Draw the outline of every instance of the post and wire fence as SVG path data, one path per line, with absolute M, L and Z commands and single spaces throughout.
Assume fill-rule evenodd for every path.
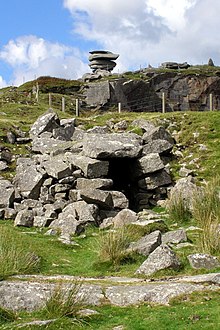
M 91 109 L 104 111 L 112 111 L 120 113 L 123 112 L 160 112 L 162 113 L 178 111 L 209 111 L 220 110 L 220 95 L 217 95 L 212 92 L 195 101 L 190 95 L 185 95 L 183 98 L 181 94 L 178 96 L 172 97 L 165 92 L 155 93 L 140 96 L 135 99 L 133 98 L 128 98 L 124 101 L 119 100 L 113 103 L 107 102 L 101 105 L 97 104 L 89 105 L 81 96 L 69 95 L 64 96 L 56 93 L 40 93 L 40 89 L 37 83 L 32 93 L 19 95 L 23 98 L 21 103 L 31 104 L 40 103 L 48 104 L 49 108 L 59 109 L 63 112 L 75 112 L 75 116 L 78 117 L 83 112 Z M 2 105 L 13 100 L 9 98 L 4 100 L 2 97 L 1 101 Z

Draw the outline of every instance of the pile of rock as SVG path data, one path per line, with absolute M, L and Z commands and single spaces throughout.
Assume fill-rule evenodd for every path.
M 117 64 L 113 61 L 116 60 L 119 56 L 119 54 L 115 54 L 109 51 L 100 50 L 90 51 L 89 61 L 90 63 L 89 65 L 91 69 L 95 72 L 98 70 L 112 71 L 116 65 Z
M 85 131 L 75 126 L 75 119 L 60 120 L 53 111 L 48 111 L 35 122 L 30 131 L 30 136 L 32 140 L 32 158 L 22 157 L 17 159 L 16 174 L 12 183 L 5 179 L 0 180 L 1 210 L 1 216 L 7 218 L 15 218 L 15 225 L 60 228 L 62 236 L 81 232 L 87 223 L 102 224 L 106 218 L 114 218 L 121 210 L 131 208 L 137 212 L 156 204 L 167 196 L 167 190 L 172 183 L 167 164 L 167 158 L 170 154 L 174 141 L 168 132 L 162 127 L 156 127 L 148 121 L 134 121 L 133 125 L 140 127 L 144 132 L 143 137 L 130 132 L 115 132 L 112 122 L 108 126 L 98 127 Z M 124 122 L 122 126 L 117 123 L 114 128 L 125 127 Z

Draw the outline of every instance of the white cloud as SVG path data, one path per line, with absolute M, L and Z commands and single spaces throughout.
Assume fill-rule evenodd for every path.
M 220 28 L 220 22 L 219 18 L 220 4 L 219 0 L 181 0 L 138 0 L 134 1 L 120 0 L 107 0 L 103 1 L 97 0 L 63 0 L 64 6 L 72 13 L 74 33 L 79 34 L 82 38 L 97 41 L 101 48 L 107 49 L 120 54 L 116 69 L 137 68 L 140 66 L 145 66 L 149 63 L 156 66 L 162 62 L 167 61 L 187 61 L 192 64 L 206 63 L 211 56 L 216 64 L 220 64 L 220 48 L 218 35 Z
M 7 86 L 7 84 L 5 80 L 4 80 L 2 76 L 0 76 L 0 88 L 2 88 L 6 86 Z
M 185 22 L 185 14 L 186 10 L 193 6 L 195 4 L 196 0 L 178 0 L 180 1 L 174 0 L 148 0 L 148 4 L 153 10 L 157 15 L 163 17 L 166 21 L 167 24 L 174 30 L 184 26 Z
M 220 6 L 219 0 L 170 0 L 137 0 L 133 1 L 123 0 L 63 0 L 63 5 L 71 13 L 73 21 L 73 33 L 81 38 L 80 45 L 88 47 L 93 41 L 99 49 L 106 49 L 120 54 L 115 71 L 122 71 L 144 67 L 149 64 L 157 66 L 166 61 L 175 61 L 182 62 L 187 61 L 191 64 L 207 63 L 210 56 L 216 65 L 220 65 L 220 43 L 219 38 L 220 22 L 219 18 Z M 75 48 L 58 43 L 52 43 L 36 36 L 22 36 L 14 40 L 10 40 L 0 51 L 0 60 L 5 62 L 13 68 L 13 76 L 10 83 L 18 85 L 37 76 L 47 75 L 73 79 L 80 77 L 88 70 L 86 54 L 77 47 L 77 39 Z M 7 83 L 0 76 L 0 87 Z M 86 41 L 91 42 L 86 45 Z
M 81 60 L 82 56 L 78 50 L 58 43 L 51 43 L 41 38 L 37 38 L 36 36 L 24 36 L 14 40 L 10 40 L 7 45 L 5 45 L 0 53 L 0 58 L 6 62 L 14 68 L 13 84 L 20 85 L 23 81 L 32 80 L 36 77 L 44 75 L 47 75 L 71 79 L 80 77 L 84 73 L 88 66 Z

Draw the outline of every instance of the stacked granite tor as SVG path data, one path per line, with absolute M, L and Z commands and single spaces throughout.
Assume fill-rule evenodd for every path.
M 94 73 L 98 70 L 112 71 L 116 65 L 117 64 L 113 61 L 116 60 L 119 56 L 119 54 L 115 54 L 109 51 L 100 50 L 90 51 L 89 62 L 90 62 L 89 65 L 91 69 L 92 69 Z

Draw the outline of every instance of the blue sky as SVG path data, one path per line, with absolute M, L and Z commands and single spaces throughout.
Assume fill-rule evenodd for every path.
M 32 80 L 36 77 L 46 75 L 75 79 L 90 71 L 88 64 L 88 51 L 96 49 L 106 49 L 120 54 L 115 71 L 123 71 L 147 66 L 150 64 L 156 67 L 165 61 L 189 62 L 191 64 L 205 64 L 211 56 L 216 65 L 220 65 L 220 43 L 219 38 L 220 22 L 218 14 L 220 10 L 220 4 L 219 0 L 117 0 L 0 0 L 0 87 L 13 84 L 18 86 L 25 81 Z

